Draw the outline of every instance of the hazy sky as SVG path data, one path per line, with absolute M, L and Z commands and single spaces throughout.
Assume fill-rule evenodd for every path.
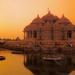
M 51 13 L 54 13 L 52 14 L 59 16 L 60 18 L 63 14 L 70 19 L 73 23 L 74 25 L 75 23 L 75 0 L 0 0 L 0 37 L 3 38 L 16 38 L 18 36 L 21 38 L 23 38 L 23 32 L 22 32 L 25 26 L 29 24 L 32 20 L 33 19 L 37 16 L 38 13 L 41 17 L 46 14 L 47 14 L 48 10 L 48 8 L 50 9 Z

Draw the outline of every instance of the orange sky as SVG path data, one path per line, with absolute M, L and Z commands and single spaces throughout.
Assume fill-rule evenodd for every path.
M 33 19 L 37 16 L 38 13 L 41 17 L 47 13 L 48 7 L 53 14 L 58 16 L 61 17 L 62 15 L 63 14 L 70 19 L 73 23 L 74 25 L 75 23 L 75 0 L 0 0 L 0 37 L 3 38 L 12 38 L 12 39 L 17 37 L 18 36 L 21 38 L 23 38 L 23 32 L 22 32 L 24 27 L 29 24 L 32 20 Z

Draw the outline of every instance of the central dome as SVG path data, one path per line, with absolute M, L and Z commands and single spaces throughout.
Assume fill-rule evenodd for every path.
M 59 18 L 58 17 L 53 15 L 53 14 L 50 13 L 50 10 L 46 15 L 42 17 L 42 21 L 46 23 L 47 22 L 51 23 L 55 23 Z

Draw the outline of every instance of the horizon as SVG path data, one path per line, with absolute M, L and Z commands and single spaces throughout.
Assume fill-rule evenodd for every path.
M 20 39 L 23 39 L 23 31 L 24 27 L 31 23 L 31 22 L 35 17 L 36 19 L 37 14 L 41 15 L 39 16 L 41 17 L 46 14 L 47 14 L 48 10 L 48 7 L 52 14 L 53 14 L 59 17 L 60 17 L 64 14 L 74 25 L 75 23 L 75 14 L 74 16 L 75 10 L 75 4 L 74 6 L 75 1 L 73 0 L 65 0 L 67 1 L 63 0 L 62 1 L 58 0 L 41 0 L 35 1 L 37 0 L 30 0 L 32 1 L 28 0 L 29 1 L 23 0 L 7 0 L 9 1 L 5 0 L 0 0 L 0 12 L 1 10 L 0 15 L 0 38 L 6 38 L 15 39 L 16 37 L 20 37 Z

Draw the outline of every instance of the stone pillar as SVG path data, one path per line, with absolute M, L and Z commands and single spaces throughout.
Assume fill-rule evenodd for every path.
M 26 35 L 25 37 L 25 31 L 24 34 L 24 41 L 25 39 Z

